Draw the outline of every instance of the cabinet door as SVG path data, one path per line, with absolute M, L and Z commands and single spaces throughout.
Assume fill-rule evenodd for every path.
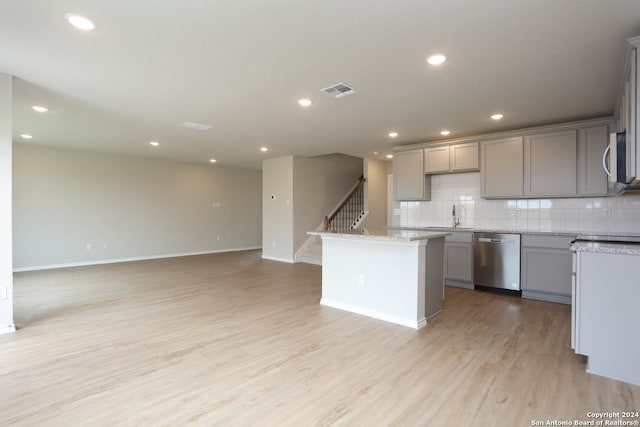
M 461 243 L 445 242 L 445 279 L 467 282 L 472 283 L 473 281 L 473 272 L 472 245 L 467 243 Z
M 482 198 L 497 198 L 518 197 L 523 195 L 523 141 L 522 137 L 516 137 L 492 141 L 487 141 L 482 143 L 482 165 L 481 169 L 482 187 Z
M 536 135 L 526 136 L 524 142 L 524 173 L 525 195 L 545 197 L 558 196 L 577 196 L 577 146 L 576 129 L 567 131 L 555 132 Z
M 589 127 L 591 128 L 580 129 L 578 135 L 578 195 L 598 196 L 607 194 L 607 177 L 602 165 L 602 156 L 608 142 L 608 126 Z
M 570 250 L 571 242 L 577 237 L 573 235 L 552 236 L 532 234 L 522 234 L 522 240 L 521 275 L 522 297 L 570 304 L 572 294 L 572 279 L 574 270 L 573 263 L 573 254 Z
M 430 186 L 425 185 L 429 182 L 425 177 L 423 162 L 423 150 L 415 150 L 411 151 L 395 153 L 393 161 L 395 200 L 430 200 Z
M 434 173 L 449 172 L 450 168 L 450 146 L 443 146 L 441 147 L 428 148 L 424 149 L 424 159 L 425 173 Z
M 450 165 L 451 171 L 464 171 L 479 170 L 479 148 L 478 143 L 470 143 L 468 144 L 458 144 L 450 146 Z

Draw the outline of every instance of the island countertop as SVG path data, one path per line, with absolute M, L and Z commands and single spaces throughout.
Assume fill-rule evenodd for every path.
M 430 239 L 443 238 L 451 233 L 446 232 L 407 230 L 400 230 L 382 229 L 362 230 L 356 230 L 335 232 L 327 231 L 311 231 L 306 234 L 311 235 L 316 235 L 321 237 L 338 238 L 353 240 L 387 241 L 400 242 L 407 242 L 426 241 Z
M 640 245 L 634 244 L 615 243 L 607 242 L 594 242 L 578 241 L 573 243 L 570 249 L 577 252 L 589 252 L 604 253 L 617 254 L 636 255 L 640 255 Z

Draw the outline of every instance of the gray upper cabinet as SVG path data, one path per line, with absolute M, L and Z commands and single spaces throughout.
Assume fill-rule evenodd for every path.
M 524 140 L 524 192 L 526 196 L 552 197 L 557 196 L 577 196 L 577 142 L 576 129 L 571 130 L 526 136 Z
M 497 140 L 486 141 L 481 144 L 482 154 L 481 178 L 482 186 L 482 197 L 487 198 L 498 198 L 517 197 L 523 195 L 523 137 L 514 137 Z
M 608 131 L 607 125 L 580 129 L 578 133 L 578 169 L 577 173 L 578 190 L 578 194 L 582 196 L 602 196 L 607 194 L 607 177 L 602 165 L 602 157 L 607 145 Z
M 478 143 L 466 143 L 464 144 L 456 144 L 450 146 L 450 167 L 451 171 L 469 171 L 478 170 L 480 165 L 479 162 L 479 147 Z
M 424 149 L 424 157 L 425 173 L 430 174 L 470 171 L 479 170 L 479 146 L 476 142 L 472 143 L 457 144 L 427 148 Z
M 394 182 L 394 192 L 396 200 L 430 200 L 431 196 L 430 176 L 424 174 L 424 159 L 423 150 L 413 150 L 411 151 L 399 152 L 395 154 L 393 160 Z
M 450 146 L 440 146 L 438 147 L 428 148 L 424 149 L 424 167 L 425 165 L 424 173 L 441 173 L 450 171 Z

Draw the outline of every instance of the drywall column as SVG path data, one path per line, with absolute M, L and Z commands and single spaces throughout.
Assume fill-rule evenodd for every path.
M 263 235 L 263 251 L 262 258 L 290 263 L 294 263 L 293 234 L 294 221 L 293 210 L 293 170 L 294 156 L 286 156 L 263 161 L 263 225 L 262 229 Z
M 15 332 L 13 321 L 13 280 L 12 241 L 12 76 L 0 72 L 0 333 Z
M 369 212 L 363 224 L 363 228 L 379 229 L 387 225 L 387 169 L 386 162 L 380 160 L 365 158 L 364 162 L 365 194 L 365 209 Z

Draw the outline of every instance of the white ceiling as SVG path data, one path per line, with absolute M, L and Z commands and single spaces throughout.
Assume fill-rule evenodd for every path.
M 388 153 L 394 145 L 441 139 L 440 129 L 450 129 L 453 137 L 613 114 L 628 38 L 640 34 L 640 0 L 365 0 L 243 0 L 89 0 L 1 0 L 0 5 L 0 72 L 15 75 L 14 142 L 24 143 L 18 135 L 29 132 L 35 138 L 29 143 L 198 162 L 215 157 L 220 165 L 260 169 L 262 158 L 286 155 L 317 155 L 338 152 L 361 157 Z M 62 17 L 70 11 L 93 17 L 99 28 L 86 34 L 70 27 Z M 319 90 L 340 81 L 353 86 L 359 93 L 340 99 L 333 99 Z M 437 69 L 425 63 L 426 55 L 437 52 L 445 53 L 450 59 Z M 184 120 L 210 124 L 213 129 L 204 132 L 178 127 Z M 296 103 L 303 96 L 315 101 L 307 110 Z M 44 114 L 32 112 L 30 105 L 45 105 L 51 110 Z M 498 110 L 507 116 L 499 123 L 488 116 Z M 393 141 L 386 134 L 396 129 L 401 135 Z M 162 143 L 157 149 L 148 145 L 152 139 Z M 266 155 L 258 150 L 263 144 L 271 149 Z

